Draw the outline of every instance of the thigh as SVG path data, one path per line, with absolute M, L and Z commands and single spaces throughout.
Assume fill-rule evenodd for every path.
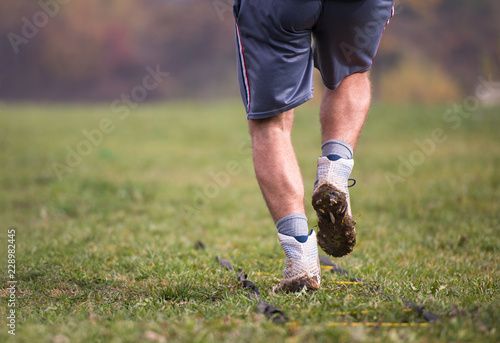
M 234 6 L 234 13 L 236 21 L 236 39 L 238 55 L 238 75 L 241 94 L 249 119 L 257 119 L 269 117 L 289 110 L 312 98 L 312 77 L 313 61 L 311 47 L 311 31 L 320 15 L 321 9 L 321 0 L 236 0 Z
M 314 59 L 315 65 L 320 71 L 325 85 L 331 89 L 335 89 L 346 76 L 354 73 L 366 71 L 370 69 L 377 51 L 383 32 L 393 14 L 394 0 L 324 0 L 322 13 L 314 32 Z

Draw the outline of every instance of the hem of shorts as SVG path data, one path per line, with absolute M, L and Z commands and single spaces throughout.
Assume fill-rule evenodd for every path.
M 257 112 L 247 113 L 247 119 L 263 119 L 277 115 L 297 107 L 313 98 L 313 91 L 312 91 L 305 96 L 295 101 L 294 103 L 290 104 L 278 109 L 262 112 Z
M 369 67 L 358 70 L 350 73 L 344 76 L 338 83 L 333 85 L 327 82 L 326 81 L 321 72 L 320 72 L 324 86 L 331 90 L 335 90 L 346 77 L 357 73 L 361 73 L 366 72 L 370 70 L 372 66 L 370 65 Z

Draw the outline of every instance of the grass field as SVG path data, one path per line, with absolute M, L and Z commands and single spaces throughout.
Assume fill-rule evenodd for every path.
M 348 276 L 335 274 L 324 268 L 322 289 L 314 294 L 271 294 L 271 287 L 279 281 L 285 263 L 275 230 L 255 180 L 245 117 L 239 101 L 207 104 L 177 103 L 141 105 L 126 116 L 111 111 L 110 106 L 64 106 L 3 104 L 0 108 L 0 231 L 1 299 L 0 342 L 10 342 L 366 342 L 500 342 L 500 117 L 498 108 L 446 114 L 452 106 L 433 107 L 374 105 L 356 152 L 353 176 L 358 182 L 351 190 L 353 211 L 357 220 L 358 244 L 350 256 L 332 261 L 348 271 Z M 307 209 L 311 227 L 316 224 L 310 200 L 320 142 L 316 105 L 310 105 L 297 110 L 294 142 L 306 185 Z M 275 324 L 257 311 L 257 303 L 249 298 L 249 291 L 239 286 L 235 272 L 225 270 L 216 262 L 216 255 L 229 260 L 236 267 L 242 268 L 259 288 L 262 299 L 286 313 L 288 324 Z M 7 252 L 8 230 L 15 227 L 16 310 L 15 336 L 9 334 Z M 430 324 L 417 312 L 406 309 L 400 298 L 417 303 L 440 319 Z M 195 249 L 196 241 L 203 241 L 206 250 Z M 366 283 L 349 283 L 355 278 L 362 278 Z

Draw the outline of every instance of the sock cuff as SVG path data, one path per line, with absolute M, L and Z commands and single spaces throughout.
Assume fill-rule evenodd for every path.
M 295 220 L 304 220 L 307 224 L 307 218 L 305 214 L 299 213 L 293 213 L 295 214 L 291 214 L 282 218 L 276 222 L 276 227 L 278 230 L 279 231 L 281 227 L 283 227 L 288 221 Z
M 346 142 L 342 140 L 336 139 L 333 139 L 326 141 L 322 144 L 321 148 L 322 152 L 322 156 L 326 156 L 334 154 L 338 155 L 342 158 L 351 159 L 353 158 L 353 150 L 351 146 Z

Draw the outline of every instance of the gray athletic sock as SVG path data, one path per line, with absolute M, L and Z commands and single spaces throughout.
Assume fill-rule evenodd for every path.
M 290 236 L 294 237 L 303 236 L 308 236 L 309 234 L 308 226 L 307 222 L 307 218 L 304 214 L 300 213 L 295 213 L 282 218 L 275 224 L 277 228 L 279 233 Z
M 347 159 L 352 159 L 353 155 L 353 150 L 351 146 L 346 142 L 341 140 L 336 139 L 332 139 L 323 143 L 321 148 L 322 150 L 322 156 L 336 155 L 342 158 Z

